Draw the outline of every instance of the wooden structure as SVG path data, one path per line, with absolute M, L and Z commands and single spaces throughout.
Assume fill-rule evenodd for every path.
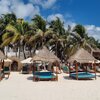
M 75 63 L 76 75 L 73 77 L 76 78 L 78 80 L 78 79 L 90 79 L 90 78 L 95 78 L 96 79 L 96 66 L 95 66 L 95 63 L 93 64 L 94 73 L 91 73 L 86 70 L 85 72 L 80 72 L 78 71 L 78 63 L 77 62 Z M 86 68 L 86 69 L 88 69 Z M 80 76 L 80 75 L 82 75 Z M 87 66 L 86 66 L 87 67 Z M 71 73 L 70 73 L 71 74 Z M 71 76 L 71 75 L 70 76 Z
M 78 80 L 79 79 L 79 76 L 78 75 L 79 75 L 79 72 L 78 72 L 78 63 L 81 63 L 81 64 L 87 64 L 88 65 L 89 61 L 96 61 L 96 59 L 92 55 L 82 48 L 77 51 L 73 56 L 70 57 L 68 60 L 68 62 L 73 63 L 74 61 L 75 69 L 76 69 L 76 74 L 72 75 L 75 76 L 75 78 Z M 94 67 L 94 73 L 95 73 L 95 75 L 93 75 L 93 78 L 95 78 L 96 79 L 96 66 L 95 66 L 95 63 L 93 64 L 93 67 Z M 85 78 L 88 78 L 88 76 L 91 76 L 92 79 L 92 74 L 91 73 L 89 73 L 86 71 L 86 74 L 88 73 L 88 76 L 84 75 L 83 77 Z M 71 76 L 71 73 L 70 73 L 70 76 Z M 86 68 L 87 69 L 87 68 Z M 81 73 L 81 72 L 80 72 Z M 76 76 L 75 75 L 76 75 Z
M 60 59 L 51 52 L 44 46 L 40 51 L 39 49 L 38 55 L 37 53 L 34 57 L 33 55 L 33 61 L 39 61 L 50 62 L 54 63 L 52 62 L 56 62 L 56 64 L 57 65 L 58 65 L 57 62 L 60 62 Z M 56 77 L 58 81 L 58 76 L 56 72 Z M 56 70 L 57 70 L 57 66 L 56 66 Z

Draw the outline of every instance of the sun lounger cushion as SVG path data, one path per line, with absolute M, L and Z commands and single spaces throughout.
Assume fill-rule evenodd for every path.
M 78 72 L 78 79 L 80 79 L 91 78 L 95 78 L 95 74 L 87 72 Z M 70 76 L 74 78 L 76 78 L 76 73 L 71 73 Z
M 55 77 L 52 72 L 37 72 L 33 73 L 33 75 L 41 79 L 50 79 L 55 78 Z

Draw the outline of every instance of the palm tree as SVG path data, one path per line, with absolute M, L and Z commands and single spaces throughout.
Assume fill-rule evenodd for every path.
M 15 24 L 17 19 L 15 14 L 13 13 L 9 13 L 7 14 L 3 14 L 4 25 L 5 24 L 6 25 L 10 23 L 11 24 Z
M 35 50 L 40 48 L 44 46 L 45 45 L 48 47 L 50 47 L 60 59 L 64 59 L 66 56 L 67 58 L 69 57 L 76 52 L 77 49 L 82 47 L 88 50 L 89 50 L 92 48 L 100 48 L 100 44 L 99 40 L 95 40 L 95 38 L 91 37 L 89 37 L 85 30 L 84 26 L 80 25 L 79 24 L 74 27 L 72 31 L 70 26 L 68 26 L 68 30 L 65 30 L 64 25 L 64 24 L 57 16 L 56 20 L 51 20 L 53 21 L 49 22 L 49 28 L 46 27 L 47 23 L 40 15 L 36 15 L 32 20 L 32 23 L 29 24 L 28 22 L 24 21 L 24 19 L 20 18 L 21 19 L 17 19 L 15 14 L 11 13 L 12 14 L 5 14 L 0 17 L 0 48 L 2 48 L 2 49 L 6 46 L 11 46 L 19 50 L 19 58 L 20 56 L 20 52 L 22 48 L 24 58 L 26 58 L 25 49 L 26 47 L 29 51 L 31 57 L 32 55 L 32 49 L 34 54 Z
M 66 37 L 65 35 L 67 34 L 65 34 L 64 23 L 62 22 L 61 21 L 57 16 L 56 20 L 51 21 L 49 24 L 50 25 L 49 28 L 51 28 L 53 30 L 53 34 L 51 40 L 49 41 L 51 45 L 52 49 L 53 50 L 54 50 L 56 55 L 60 58 L 62 58 L 62 55 L 65 55 L 63 53 L 64 43 L 66 40 L 65 36 Z
M 85 50 L 91 51 L 92 48 L 96 48 L 96 46 L 94 42 L 95 39 L 92 38 L 87 35 L 89 34 L 87 34 L 85 29 L 84 26 L 77 24 L 79 25 L 76 25 L 71 33 L 72 37 L 72 42 L 70 47 L 70 51 L 69 55 L 70 53 L 69 57 L 70 56 L 76 52 L 78 50 L 76 49 L 82 48 L 80 47 L 87 49 Z
M 18 41 L 20 40 L 20 34 L 16 29 L 15 27 L 9 24 L 7 25 L 5 31 L 6 29 L 6 33 L 3 33 L 2 37 L 2 41 L 3 41 L 1 45 L 1 49 L 2 48 L 9 45 L 10 44 L 14 44 Z
M 51 38 L 53 32 L 52 29 L 48 28 L 47 30 L 46 27 L 46 22 L 41 16 L 37 15 L 32 19 L 32 26 L 34 30 L 35 28 L 35 32 L 34 36 L 31 37 L 29 41 L 30 43 L 34 42 L 35 43 L 35 47 L 38 49 L 39 48 L 44 46 L 42 45 L 46 45 L 48 40 Z
M 6 29 L 6 33 L 3 34 L 2 39 L 4 41 L 1 46 L 2 47 L 6 46 L 10 44 L 11 44 L 15 45 L 13 46 L 16 47 L 17 50 L 19 47 L 19 58 L 20 56 L 20 48 L 22 47 L 24 58 L 26 58 L 24 50 L 25 48 L 25 40 L 23 38 L 25 34 L 29 29 L 28 24 L 26 21 L 25 23 L 23 19 L 19 19 L 15 22 L 17 23 L 14 25 L 9 24 L 7 25 L 5 31 Z
M 3 14 L 0 18 L 0 44 L 2 44 L 3 40 L 2 42 L 2 37 L 3 33 L 7 32 L 6 31 L 6 27 L 9 23 L 14 25 L 16 21 L 16 15 L 13 13 L 9 13 L 7 14 Z M 3 48 L 1 48 L 4 53 L 4 48 L 1 46 Z
M 44 33 L 46 30 L 46 22 L 40 15 L 36 15 L 32 20 L 33 24 L 33 28 L 34 27 L 37 29 L 39 29 L 43 31 Z
M 73 32 L 76 32 L 72 34 L 74 37 L 74 39 L 75 37 L 78 42 L 79 46 L 84 46 L 84 44 L 86 41 L 87 36 L 84 26 L 78 24 L 78 25 L 75 26 L 73 30 Z
M 61 22 L 60 18 L 57 17 L 56 20 L 51 21 L 49 24 L 50 24 L 50 28 L 52 28 L 54 32 L 56 32 L 57 35 L 61 35 L 65 34 L 64 24 L 65 23 Z

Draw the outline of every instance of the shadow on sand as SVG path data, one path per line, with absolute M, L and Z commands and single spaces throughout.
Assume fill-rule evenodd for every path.
M 68 76 L 64 76 L 63 75 L 64 79 L 71 80 L 76 80 L 75 78 L 72 78 Z M 83 81 L 85 80 L 86 81 L 96 80 L 94 79 L 78 79 L 78 80 Z M 100 77 L 100 76 L 99 75 L 99 77 Z
M 74 80 L 70 77 L 68 76 L 63 76 L 63 78 L 69 80 Z
M 30 76 L 26 78 L 28 79 L 26 80 L 32 80 L 33 82 L 33 78 L 34 77 Z

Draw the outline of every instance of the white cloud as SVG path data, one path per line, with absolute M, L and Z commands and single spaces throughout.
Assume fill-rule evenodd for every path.
M 2 14 L 11 13 L 9 12 L 14 12 L 15 13 L 17 17 L 21 17 L 25 19 L 28 17 L 28 18 L 32 18 L 35 14 L 39 14 L 40 12 L 40 10 L 38 6 L 34 6 L 32 5 L 34 4 L 30 3 L 25 4 L 23 1 L 19 0 L 1 0 L 0 3 L 0 16 Z
M 70 25 L 72 29 L 76 24 L 77 23 L 74 23 L 71 19 L 70 20 L 71 16 L 70 14 L 66 14 L 64 17 L 62 14 L 58 13 L 57 14 L 53 14 L 48 16 L 47 19 L 47 21 L 57 20 L 56 19 L 58 16 L 63 23 L 64 21 L 64 26 L 67 31 L 68 25 Z
M 8 6 L 10 5 L 10 2 L 7 0 L 1 0 L 0 3 L 0 15 L 3 14 L 8 13 L 6 12 L 10 12 L 10 10 Z
M 28 0 L 34 4 L 36 4 L 42 6 L 44 8 L 49 8 L 53 6 L 56 2 L 58 0 Z
M 58 16 L 62 22 L 65 20 L 62 14 L 58 13 L 57 14 L 53 14 L 48 16 L 47 19 L 49 21 L 56 20 Z
M 30 3 L 27 4 L 21 3 L 17 5 L 13 5 L 11 8 L 12 11 L 15 12 L 16 12 L 17 17 L 26 18 L 28 17 L 31 18 L 36 14 L 39 14 L 39 10 L 38 6 L 34 6 Z
M 100 27 L 96 27 L 95 25 L 86 25 L 85 27 L 87 31 L 87 34 L 88 32 L 89 36 L 93 36 L 95 38 L 100 40 Z
M 77 25 L 78 24 L 74 22 L 71 17 L 73 17 L 69 14 L 68 14 L 64 16 L 62 14 L 58 13 L 56 14 L 49 15 L 47 18 L 47 21 L 51 21 L 56 19 L 56 17 L 59 17 L 60 18 L 63 23 L 64 21 L 64 25 L 65 29 L 67 29 L 69 24 L 70 25 L 72 30 L 76 24 Z M 85 29 L 86 27 L 86 32 L 87 32 L 89 36 L 93 36 L 95 39 L 99 39 L 100 41 L 100 27 L 96 27 L 95 25 L 84 25 Z
M 35 14 L 40 14 L 40 10 L 39 6 L 42 6 L 44 8 L 50 8 L 55 4 L 57 0 L 27 0 L 31 2 L 26 3 L 25 4 L 23 0 L 0 0 L 0 15 L 3 14 L 14 12 L 18 18 L 19 17 L 24 18 L 24 19 L 28 18 L 32 18 Z M 58 17 L 59 17 L 64 24 L 65 29 L 67 29 L 67 28 L 69 24 L 72 28 L 77 24 L 72 20 L 72 16 L 71 15 L 67 13 L 68 14 L 63 15 L 59 13 L 55 14 L 53 14 L 48 16 L 47 19 L 48 21 L 55 20 L 57 16 Z M 91 36 L 92 36 L 97 39 L 100 39 L 100 27 L 96 27 L 95 25 L 85 25 L 85 27 L 90 37 Z

